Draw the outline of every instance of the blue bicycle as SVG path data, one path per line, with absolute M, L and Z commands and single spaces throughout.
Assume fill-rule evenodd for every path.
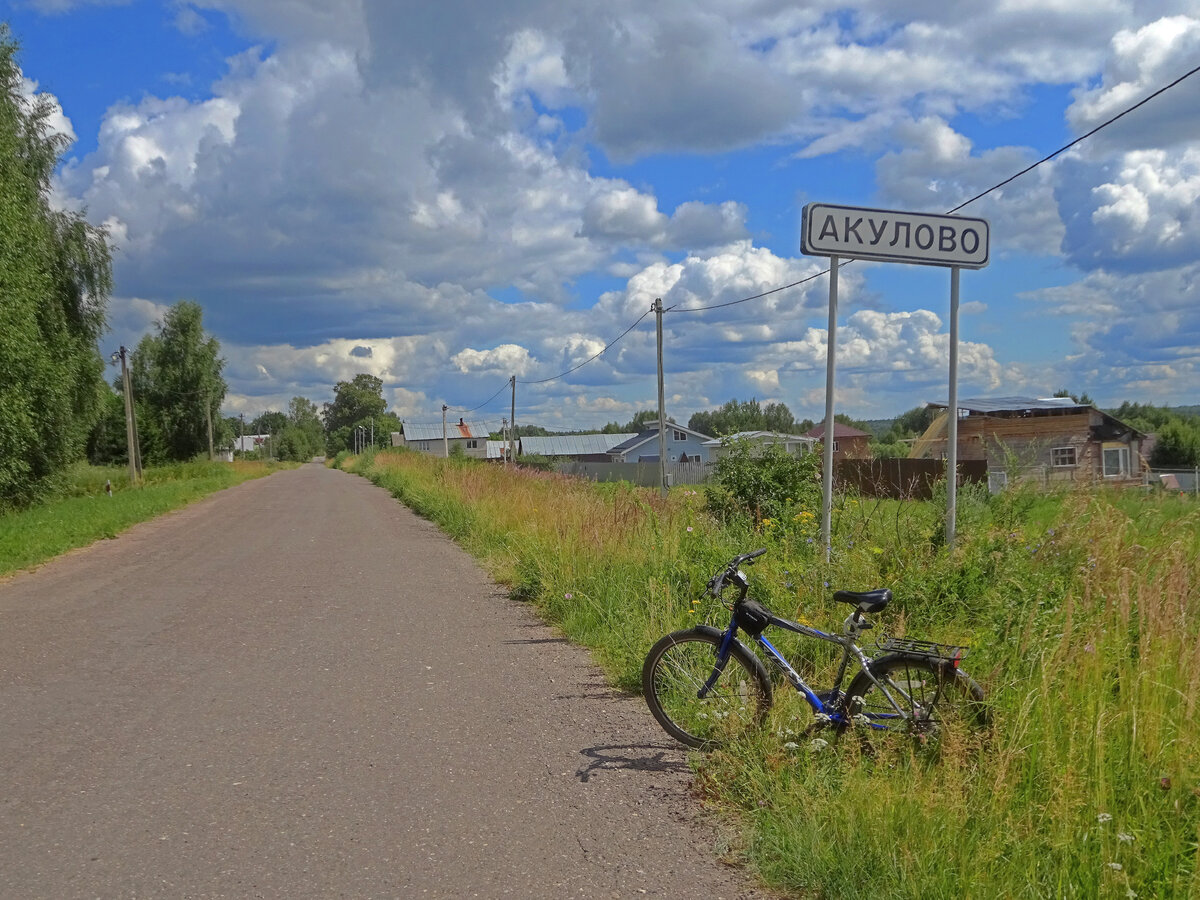
M 860 633 L 874 627 L 864 616 L 881 612 L 893 597 L 888 588 L 865 592 L 835 591 L 833 599 L 854 607 L 837 635 L 777 616 L 759 602 L 747 598 L 748 581 L 743 569 L 767 551 L 763 548 L 735 557 L 709 579 L 705 594 L 719 600 L 727 587 L 737 587 L 738 597 L 729 605 L 732 615 L 725 631 L 703 625 L 665 635 L 651 648 L 643 667 L 643 691 L 652 714 L 669 734 L 688 746 L 708 751 L 763 723 L 773 701 L 772 680 L 763 661 L 736 636 L 741 629 L 813 708 L 815 729 L 831 728 L 837 735 L 853 725 L 875 730 L 903 730 L 928 741 L 952 727 L 980 728 L 988 722 L 983 689 L 959 667 L 966 648 L 915 640 L 883 637 L 877 644 L 879 652 L 871 658 L 855 643 Z M 771 626 L 842 646 L 842 656 L 832 688 L 821 692 L 814 691 L 763 634 Z M 853 657 L 860 667 L 845 691 L 841 689 Z

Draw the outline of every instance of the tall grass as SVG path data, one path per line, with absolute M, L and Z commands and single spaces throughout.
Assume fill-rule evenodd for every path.
M 33 507 L 0 515 L 0 575 L 37 565 L 66 551 L 84 546 L 102 538 L 111 538 L 133 525 L 184 505 L 218 490 L 277 470 L 280 465 L 239 461 L 232 463 L 199 461 L 146 468 L 143 485 L 130 487 L 126 468 L 79 465 L 70 474 L 58 496 Z M 110 498 L 105 491 L 106 484 L 110 484 L 114 492 Z
M 649 491 L 406 453 L 379 453 L 371 462 L 346 460 L 461 541 L 518 597 L 532 601 L 573 639 L 591 648 L 617 685 L 636 691 L 644 652 L 664 632 L 724 611 L 690 605 L 720 561 L 763 543 L 772 550 L 751 573 L 752 591 L 778 611 L 830 626 L 838 615 L 827 600 L 831 589 L 890 586 L 897 599 L 879 623 L 888 631 L 971 643 L 967 667 L 988 691 L 994 714 L 989 734 L 930 750 L 895 740 L 864 755 L 855 740 L 815 746 L 803 735 L 808 707 L 784 695 L 767 731 L 724 751 L 697 758 L 698 784 L 710 801 L 740 817 L 747 861 L 769 883 L 804 897 L 1200 897 L 1200 601 L 1195 596 L 1200 570 L 1200 507 L 1180 498 L 1094 493 L 1048 497 L 1016 493 L 992 499 L 966 490 L 960 498 L 958 547 L 950 553 L 940 544 L 940 505 L 839 500 L 832 562 L 817 554 L 813 510 L 791 509 L 752 532 L 745 526 L 720 527 L 706 514 L 701 496 L 677 488 L 666 501 Z M 833 660 L 828 651 L 797 639 L 780 642 L 799 655 L 800 670 L 820 684 Z

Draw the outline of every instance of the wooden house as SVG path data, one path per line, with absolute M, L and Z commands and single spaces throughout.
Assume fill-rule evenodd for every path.
M 870 434 L 839 422 L 835 422 L 834 433 L 833 455 L 835 461 L 843 459 L 866 459 L 871 457 L 869 446 Z M 822 423 L 805 432 L 804 436 L 815 439 L 819 443 L 823 444 L 826 426 Z M 817 448 L 816 452 L 824 454 L 823 448 Z
M 1011 472 L 1022 478 L 1036 478 L 1045 484 L 1078 482 L 1141 483 L 1143 466 L 1141 450 L 1146 435 L 1089 404 L 1080 404 L 1069 398 L 1003 398 L 958 400 L 958 459 L 963 460 L 986 460 L 992 484 L 1006 482 Z M 911 456 L 944 459 L 947 451 L 946 418 L 943 414 L 915 444 Z M 931 407 L 946 409 L 946 403 L 930 403 Z

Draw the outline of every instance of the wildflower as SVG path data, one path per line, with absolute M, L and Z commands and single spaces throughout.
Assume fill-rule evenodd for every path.
M 1126 894 L 1126 898 L 1135 898 L 1139 895 L 1131 888 L 1127 887 Z
M 790 741 L 783 745 L 783 748 L 790 751 L 798 749 L 798 744 L 794 742 Z
M 1123 870 L 1123 866 L 1118 862 L 1110 862 L 1105 865 L 1109 868 L 1116 872 L 1119 872 Z
M 693 527 L 692 526 L 688 526 L 686 530 L 686 531 L 690 533 L 693 531 Z
M 820 738 L 816 738 L 811 741 L 809 748 L 814 752 L 819 752 L 828 747 L 828 741 Z
M 569 592 L 568 592 L 564 594 L 564 598 L 568 600 L 573 599 L 573 594 Z
M 1100 813 L 1097 817 L 1097 821 L 1102 824 L 1106 823 L 1112 820 L 1111 814 L 1105 813 Z
M 1135 839 L 1133 835 L 1125 832 L 1119 832 L 1117 835 L 1118 840 L 1123 843 L 1132 843 Z

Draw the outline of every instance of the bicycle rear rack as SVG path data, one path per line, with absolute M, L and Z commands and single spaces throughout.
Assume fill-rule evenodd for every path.
M 949 645 L 924 640 L 893 637 L 884 633 L 876 642 L 877 649 L 886 652 L 901 652 L 938 659 L 955 660 L 965 657 L 969 651 L 970 647 Z

